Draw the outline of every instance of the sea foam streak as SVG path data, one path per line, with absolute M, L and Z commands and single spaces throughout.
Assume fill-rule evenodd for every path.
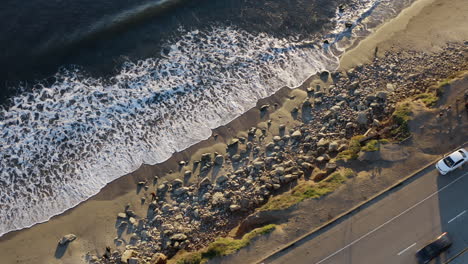
M 172 154 L 209 137 L 213 128 L 226 124 L 255 105 L 258 99 L 269 96 L 283 86 L 295 87 L 316 72 L 326 69 L 335 69 L 339 58 L 314 44 L 295 43 L 285 39 L 278 39 L 265 34 L 253 35 L 238 29 L 214 27 L 211 31 L 201 32 L 196 30 L 186 33 L 178 40 L 169 45 L 159 59 L 149 59 L 123 65 L 121 71 L 108 81 L 83 77 L 78 70 L 62 71 L 56 75 L 57 80 L 53 85 L 14 97 L 12 106 L 0 111 L 0 235 L 41 222 L 74 206 L 95 194 L 110 181 L 136 170 L 142 163 L 155 164 L 168 159 Z M 373 1 L 361 1 L 362 8 L 355 12 L 355 19 L 373 5 Z M 337 27 L 344 28 L 343 21 L 337 12 Z

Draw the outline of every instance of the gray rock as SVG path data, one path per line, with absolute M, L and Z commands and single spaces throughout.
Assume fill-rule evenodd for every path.
M 227 181 L 228 181 L 229 178 L 227 177 L 228 176 L 222 175 L 218 177 L 217 176 L 216 183 L 220 185 L 221 184 L 222 184 Z
M 388 92 L 384 91 L 380 91 L 376 93 L 376 97 L 382 99 L 382 100 L 386 100 L 388 95 Z
M 203 162 L 207 162 L 211 161 L 211 153 L 205 153 L 203 154 L 202 155 L 201 159 Z
M 284 174 L 285 170 L 284 167 L 277 167 L 274 172 L 274 173 L 276 176 L 280 176 Z
M 159 192 L 163 192 L 167 191 L 168 187 L 166 183 L 164 183 L 160 184 L 157 188 L 158 194 Z
M 166 264 L 167 262 L 167 256 L 161 253 L 157 253 L 152 256 L 150 264 Z
M 293 132 L 291 136 L 293 138 L 297 140 L 298 139 L 303 136 L 302 135 L 302 134 L 300 130 L 297 130 Z
M 129 259 L 128 260 L 128 264 L 138 264 L 140 263 L 140 259 L 138 258 L 133 257 Z
M 215 158 L 214 163 L 217 165 L 222 165 L 224 161 L 224 157 L 221 155 L 217 155 Z
M 235 162 L 236 162 L 240 161 L 241 157 L 239 154 L 234 154 L 236 155 L 233 155 L 231 159 Z
M 270 142 L 266 145 L 266 149 L 269 149 L 270 150 L 274 148 L 275 147 L 275 143 L 271 142 Z
M 60 239 L 59 243 L 60 245 L 64 245 L 73 241 L 77 238 L 76 235 L 72 234 L 68 234 L 64 236 Z
M 176 179 L 172 181 L 172 188 L 174 189 L 181 188 L 179 187 L 183 186 L 183 181 L 179 179 Z
M 237 211 L 241 209 L 241 206 L 237 204 L 231 204 L 229 208 L 231 212 L 233 212 Z
M 357 113 L 357 123 L 361 125 L 367 125 L 368 121 L 367 113 L 363 111 L 361 111 Z
M 339 144 L 337 141 L 334 141 L 330 143 L 329 146 L 329 150 L 330 152 L 334 152 L 337 151 Z
M 253 166 L 256 167 L 254 168 L 258 170 L 263 168 L 265 165 L 266 164 L 262 161 L 257 159 L 258 160 L 254 161 Z
M 184 172 L 184 177 L 186 178 L 190 178 L 192 175 L 192 171 L 188 170 Z
M 328 173 L 330 173 L 336 170 L 337 166 L 337 164 L 335 163 L 330 162 L 328 163 L 327 163 L 325 167 Z
M 172 207 L 168 204 L 167 203 L 163 205 L 161 209 L 163 212 L 167 213 L 171 211 L 172 209 Z
M 176 241 L 183 241 L 187 239 L 187 236 L 186 235 L 181 233 L 177 233 L 170 237 L 171 240 Z
M 123 219 L 127 218 L 127 214 L 125 213 L 118 213 L 117 217 Z
M 187 193 L 189 190 L 189 188 L 187 187 L 183 187 L 179 188 L 173 191 L 173 194 L 176 196 L 180 196 Z
M 323 138 L 321 139 L 317 142 L 317 146 L 318 148 L 323 147 L 325 148 L 326 147 L 329 145 L 329 141 L 327 139 Z
M 301 165 L 302 168 L 306 170 L 313 170 L 314 166 L 313 168 L 313 165 L 307 162 L 302 162 Z
M 260 111 L 264 111 L 268 110 L 269 106 L 268 104 L 264 104 L 266 105 L 262 105 L 260 108 Z
M 224 194 L 220 192 L 216 192 L 216 194 L 215 192 L 212 198 L 212 203 L 215 205 L 220 205 L 224 203 L 225 203 L 225 199 Z
M 137 254 L 137 252 L 133 250 L 128 249 L 124 251 L 121 256 L 121 259 L 120 259 L 122 263 L 128 263 L 128 260 L 134 256 L 138 255 Z
M 322 156 L 320 156 L 316 158 L 316 162 L 319 163 L 323 163 L 325 160 L 326 159 Z
M 211 180 L 209 178 L 205 177 L 199 184 L 199 187 L 204 187 L 210 185 L 211 185 Z

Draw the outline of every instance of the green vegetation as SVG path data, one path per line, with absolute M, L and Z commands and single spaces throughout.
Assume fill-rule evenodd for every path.
M 352 137 L 350 140 L 349 145 L 347 149 L 339 153 L 336 158 L 339 159 L 356 159 L 358 156 L 358 154 L 361 149 L 361 145 L 360 140 L 365 136 L 361 135 L 359 135 Z
M 379 140 L 380 144 L 387 144 L 391 142 L 387 139 L 381 139 Z
M 365 146 L 361 148 L 362 151 L 369 152 L 378 151 L 380 149 L 380 145 L 378 140 L 369 140 Z
M 177 262 L 177 264 L 198 264 L 205 263 L 209 260 L 215 257 L 222 256 L 230 255 L 243 248 L 249 245 L 252 239 L 258 236 L 266 234 L 271 232 L 277 227 L 273 223 L 253 230 L 242 237 L 242 239 L 224 238 L 220 238 L 213 242 L 206 248 L 199 251 L 186 254 L 180 259 Z
M 322 181 L 318 183 L 312 182 L 304 182 L 300 184 L 293 188 L 290 192 L 282 194 L 272 198 L 264 205 L 259 209 L 263 211 L 272 210 L 279 210 L 286 209 L 306 199 L 313 198 L 319 198 L 334 191 L 345 181 L 349 178 L 353 177 L 357 174 L 351 169 L 346 169 L 336 172 L 330 175 Z
M 436 92 L 436 94 L 432 93 L 421 93 L 423 94 L 416 95 L 415 99 L 418 99 L 422 101 L 427 107 L 431 107 L 435 106 L 439 98 L 439 95 L 438 97 Z
M 411 118 L 410 116 L 411 112 L 410 104 L 408 102 L 397 105 L 397 106 L 393 114 L 392 113 L 392 118 L 393 122 L 397 125 L 397 127 L 391 131 L 391 135 L 396 139 L 399 140 L 403 140 L 408 137 L 409 137 L 411 133 L 410 132 L 408 123 Z

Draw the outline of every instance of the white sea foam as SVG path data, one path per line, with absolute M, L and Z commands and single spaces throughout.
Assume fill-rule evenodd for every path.
M 224 28 L 216 27 L 207 32 L 196 31 L 186 32 L 182 37 L 168 46 L 159 59 L 149 59 L 123 65 L 121 71 L 108 81 L 84 77 L 76 70 L 60 71 L 54 84 L 16 97 L 12 106 L 0 112 L 0 235 L 41 222 L 74 206 L 95 194 L 110 181 L 135 170 L 142 164 L 156 164 L 168 159 L 172 153 L 182 150 L 210 136 L 212 129 L 227 123 L 254 106 L 259 99 L 269 96 L 283 86 L 296 87 L 317 71 L 334 69 L 338 62 L 337 56 L 314 44 L 295 43 L 289 40 L 275 38 L 265 34 L 253 35 L 235 28 Z M 331 35 L 339 39 L 344 21 L 357 19 L 375 3 L 370 1 L 360 1 L 361 9 L 354 10 L 353 17 L 343 17 L 337 12 L 337 30 Z

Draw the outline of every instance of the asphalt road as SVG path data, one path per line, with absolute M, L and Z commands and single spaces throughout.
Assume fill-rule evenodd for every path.
M 277 263 L 338 264 L 350 264 L 417 263 L 415 256 L 416 251 L 428 242 L 444 232 L 448 232 L 453 241 L 452 247 L 445 253 L 430 263 L 442 263 L 459 252 L 468 247 L 468 165 L 444 176 L 439 176 L 435 169 L 426 169 L 413 181 L 358 212 L 341 222 L 336 224 L 317 235 L 313 235 L 297 243 L 286 251 L 270 259 L 265 263 Z M 468 264 L 468 252 L 449 263 L 451 264 Z

